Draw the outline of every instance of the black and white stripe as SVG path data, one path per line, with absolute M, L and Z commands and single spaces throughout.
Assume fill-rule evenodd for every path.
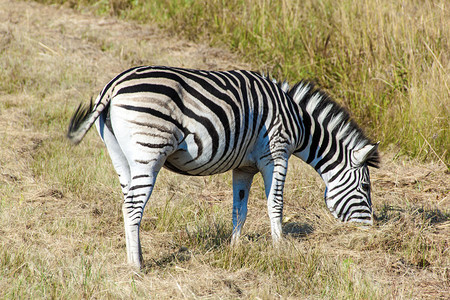
M 302 113 L 302 121 L 305 136 L 310 137 L 293 153 L 316 169 L 326 183 L 325 200 L 328 207 L 335 217 L 343 221 L 347 221 L 367 223 L 372 224 L 372 214 L 370 194 L 370 182 L 368 166 L 378 167 L 379 157 L 376 144 L 372 145 L 361 130 L 350 118 L 347 112 L 338 105 L 325 93 L 314 88 L 313 84 L 306 82 L 299 82 L 288 92 L 293 100 L 300 105 Z
M 141 254 L 139 239 L 139 227 L 144 207 L 152 192 L 158 172 L 164 167 L 178 173 L 192 175 L 209 175 L 233 170 L 233 243 L 237 241 L 246 218 L 248 194 L 254 173 L 261 172 L 264 178 L 273 238 L 277 241 L 281 235 L 281 221 L 283 205 L 283 191 L 289 158 L 292 153 L 301 158 L 316 169 L 327 185 L 325 196 L 327 205 L 335 216 L 343 221 L 372 222 L 368 166 L 378 164 L 377 145 L 372 145 L 344 111 L 325 94 L 307 82 L 301 82 L 290 89 L 286 83 L 279 84 L 257 73 L 241 70 L 217 72 L 165 67 L 136 67 L 121 73 L 105 86 L 94 104 L 79 107 L 72 118 L 69 128 L 68 137 L 73 143 L 79 143 L 94 122 L 106 145 L 120 180 L 125 199 L 123 207 L 128 258 L 131 263 L 140 266 Z

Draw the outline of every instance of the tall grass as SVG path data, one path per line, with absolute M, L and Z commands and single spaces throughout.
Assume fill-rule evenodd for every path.
M 358 1 L 338 0 L 273 1 L 269 0 L 157 0 L 153 1 L 121 0 L 81 1 L 47 0 L 51 2 L 65 2 L 80 9 L 90 8 L 101 14 L 108 13 L 145 23 L 155 23 L 172 33 L 198 41 L 206 41 L 214 45 L 224 45 L 239 53 L 258 70 L 268 72 L 278 79 L 287 79 L 292 83 L 305 78 L 316 81 L 346 107 L 374 140 L 380 140 L 384 146 L 393 145 L 402 154 L 449 163 L 450 127 L 449 114 L 450 100 L 449 81 L 450 32 L 448 3 L 444 0 L 413 0 L 409 1 L 367 0 Z

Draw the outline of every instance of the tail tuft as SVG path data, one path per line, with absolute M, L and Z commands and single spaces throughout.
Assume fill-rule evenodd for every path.
M 71 118 L 67 134 L 68 139 L 75 145 L 81 142 L 81 141 L 87 132 L 90 126 L 86 126 L 89 120 L 89 118 L 93 112 L 93 102 L 91 97 L 90 103 L 87 105 L 80 104 L 75 112 Z

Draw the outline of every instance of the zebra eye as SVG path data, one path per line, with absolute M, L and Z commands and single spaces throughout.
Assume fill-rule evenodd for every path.
M 361 185 L 362 189 L 366 191 L 368 191 L 370 188 L 370 183 L 368 182 L 362 182 Z

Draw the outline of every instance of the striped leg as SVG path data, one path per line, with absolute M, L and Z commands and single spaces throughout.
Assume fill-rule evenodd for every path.
M 237 169 L 233 169 L 233 209 L 232 213 L 233 223 L 233 231 L 232 235 L 231 244 L 233 245 L 237 244 L 241 231 L 241 229 L 245 222 L 247 214 L 247 207 L 249 192 L 251 185 L 253 179 L 254 173 L 250 173 Z
M 167 157 L 173 152 L 176 144 L 176 139 L 169 128 L 174 125 L 167 122 L 163 124 L 161 120 L 146 113 L 143 108 L 121 103 L 121 101 L 127 103 L 125 98 L 114 98 L 115 102 L 111 104 L 110 115 L 112 127 L 120 148 L 127 160 L 130 172 L 130 179 L 122 208 L 124 220 L 128 262 L 134 266 L 140 268 L 142 263 L 142 254 L 139 234 L 142 217 L 145 206 L 150 197 L 153 190 L 157 175 L 161 169 L 165 162 Z
M 144 166 L 134 167 L 131 171 L 133 176 L 130 183 L 129 189 L 122 207 L 124 220 L 126 240 L 128 262 L 132 265 L 140 269 L 142 261 L 142 253 L 139 234 L 139 230 L 142 217 L 145 206 L 152 192 L 159 168 L 154 164 L 149 164 Z
M 104 123 L 100 117 L 97 121 L 97 128 L 106 146 L 114 167 L 118 175 L 124 198 L 124 202 L 122 208 L 125 226 L 126 243 L 128 262 L 134 266 L 140 268 L 142 259 L 142 254 L 139 237 L 139 226 L 145 204 L 150 195 L 155 179 L 150 177 L 149 172 L 144 175 L 135 175 L 131 178 L 130 166 L 115 136 Z M 145 168 L 140 169 L 135 167 L 132 173 L 146 173 Z
M 271 230 L 273 242 L 278 243 L 282 235 L 282 226 L 283 198 L 283 192 L 288 163 L 287 159 L 282 158 L 278 158 L 264 168 L 262 172 L 265 186 L 265 190 L 267 198 L 268 212 L 271 224 Z

